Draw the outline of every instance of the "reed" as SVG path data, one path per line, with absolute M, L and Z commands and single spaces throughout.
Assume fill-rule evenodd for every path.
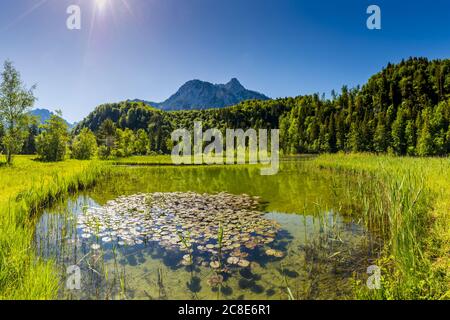
M 368 290 L 363 279 L 355 279 L 355 297 L 363 299 L 450 299 L 450 180 L 450 160 L 446 158 L 431 158 L 423 159 L 359 154 L 349 155 L 339 154 L 334 155 L 322 155 L 304 162 L 304 170 L 313 173 L 318 172 L 318 177 L 330 178 L 330 189 L 339 212 L 365 224 L 368 230 L 382 241 L 382 254 L 375 263 L 382 269 L 381 290 Z M 0 299 L 52 299 L 58 296 L 58 274 L 52 261 L 46 262 L 39 258 L 33 245 L 35 214 L 69 193 L 93 186 L 100 176 L 107 179 L 112 172 L 116 175 L 129 175 L 128 168 L 112 168 L 112 164 L 154 163 L 163 164 L 168 162 L 168 158 L 136 158 L 118 163 L 93 161 L 68 161 L 52 164 L 36 162 L 30 157 L 17 157 L 14 167 L 0 166 Z M 195 172 L 189 167 L 173 168 L 173 174 L 179 174 L 181 178 L 177 189 L 189 190 L 193 187 L 188 181 L 195 181 L 207 168 Z M 317 203 L 318 218 L 322 227 L 334 237 L 339 238 L 334 221 L 319 214 L 324 209 Z M 243 180 L 262 181 L 260 175 L 245 171 L 242 176 L 236 175 L 236 179 L 241 185 Z M 161 269 L 157 275 L 161 298 L 165 297 L 163 275 Z M 205 186 L 201 191 L 210 192 L 222 190 L 223 184 Z M 237 174 L 232 167 L 221 167 L 217 175 Z M 181 235 L 180 239 L 192 256 L 189 236 Z M 120 290 L 125 298 L 125 276 L 120 279 Z M 330 259 L 340 252 L 336 248 L 330 247 Z M 164 181 L 159 181 L 157 185 L 147 187 L 164 189 Z M 148 182 L 153 175 L 135 175 Z M 220 252 L 222 232 L 220 226 L 218 236 L 219 252 Z M 162 168 L 153 168 L 147 172 L 163 170 Z M 219 170 L 211 166 L 210 171 Z M 137 168 L 132 171 L 142 172 Z
M 29 157 L 16 157 L 15 166 L 0 166 L 0 173 L 1 177 L 0 185 L 0 299 L 51 299 L 57 297 L 58 289 L 58 281 L 53 262 L 49 261 L 45 262 L 37 257 L 33 243 L 35 214 L 66 194 L 85 188 L 93 184 L 98 176 L 106 172 L 106 166 L 94 161 L 69 161 L 51 164 L 38 162 Z
M 322 155 L 310 163 L 321 168 L 349 176 L 349 184 L 339 200 L 344 213 L 352 214 L 361 219 L 370 231 L 379 237 L 383 242 L 382 254 L 376 263 L 382 269 L 381 290 L 369 290 L 364 286 L 365 282 L 360 280 L 356 282 L 356 297 L 364 299 L 444 299 L 449 297 L 450 272 L 449 256 L 450 244 L 449 240 L 450 218 L 449 212 L 450 184 L 446 178 L 450 173 L 449 159 L 421 159 L 358 154 L 354 155 Z

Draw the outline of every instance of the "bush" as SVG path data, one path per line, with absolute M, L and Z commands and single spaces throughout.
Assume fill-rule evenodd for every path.
M 123 150 L 124 149 L 114 149 L 113 151 L 112 149 L 111 156 L 113 158 L 121 158 L 126 157 L 129 155 L 125 155 L 125 154 Z
M 58 115 L 52 115 L 50 119 L 43 125 L 41 127 L 43 131 L 36 138 L 36 144 L 37 152 L 41 160 L 51 162 L 62 161 L 65 159 L 67 152 L 67 147 L 69 140 L 68 126 L 64 120 Z
M 88 128 L 84 128 L 79 135 L 75 137 L 72 143 L 72 158 L 80 160 L 89 160 L 93 158 L 97 154 L 98 148 L 96 138 L 94 134 Z
M 106 160 L 110 158 L 111 156 L 111 149 L 106 146 L 100 146 L 98 149 L 98 157 L 102 160 Z

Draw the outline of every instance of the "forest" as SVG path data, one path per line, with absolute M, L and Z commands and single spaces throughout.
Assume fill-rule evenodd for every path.
M 175 128 L 192 128 L 194 120 L 201 120 L 206 128 L 217 128 L 221 130 L 228 128 L 280 129 L 281 148 L 285 154 L 308 153 L 361 152 L 389 153 L 399 155 L 422 156 L 441 156 L 450 153 L 450 60 L 436 60 L 430 61 L 424 58 L 411 58 L 398 64 L 389 64 L 379 73 L 370 78 L 364 86 L 350 89 L 344 86 L 339 93 L 332 92 L 330 98 L 317 94 L 265 101 L 247 101 L 232 107 L 197 111 L 164 112 L 140 103 L 125 102 L 101 105 L 75 128 L 74 133 L 79 133 L 82 128 L 88 128 L 96 133 L 100 145 L 106 145 L 107 138 L 114 139 L 116 148 L 121 153 L 141 154 L 146 152 L 165 153 L 169 152 L 171 147 L 170 134 Z M 126 139 L 135 141 L 137 146 L 134 150 L 122 150 Z
M 343 87 L 339 93 L 333 91 L 330 97 L 318 94 L 264 101 L 250 100 L 231 107 L 216 109 L 165 112 L 139 102 L 108 103 L 99 106 L 73 129 L 70 137 L 65 138 L 71 147 L 79 134 L 95 134 L 100 158 L 123 157 L 135 155 L 168 154 L 172 149 L 171 132 L 179 128 L 192 129 L 194 121 L 202 121 L 205 129 L 216 128 L 224 132 L 227 128 L 280 129 L 280 147 L 283 154 L 353 152 L 367 152 L 414 156 L 442 156 L 450 153 L 450 59 L 429 61 L 425 58 L 411 58 L 396 64 L 389 64 L 379 73 L 373 76 L 363 86 L 354 88 Z M 38 152 L 37 137 L 49 129 L 47 124 L 40 127 L 35 120 L 29 122 L 21 153 L 32 154 Z M 0 139 L 5 131 L 0 122 Z M 97 146 L 88 147 L 94 150 Z

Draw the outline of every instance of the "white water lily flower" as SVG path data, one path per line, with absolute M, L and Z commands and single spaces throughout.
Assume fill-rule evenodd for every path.
M 107 243 L 111 242 L 113 240 L 109 237 L 103 237 L 102 240 L 102 242 Z

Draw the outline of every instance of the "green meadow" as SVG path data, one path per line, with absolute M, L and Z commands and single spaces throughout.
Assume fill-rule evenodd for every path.
M 450 269 L 450 189 L 448 180 L 450 169 L 448 158 L 416 158 L 372 155 L 368 154 L 337 154 L 303 158 L 285 158 L 282 162 L 296 162 L 295 171 L 284 171 L 282 166 L 280 180 L 290 177 L 287 182 L 277 181 L 283 199 L 280 203 L 268 204 L 269 210 L 272 206 L 287 212 L 296 211 L 287 205 L 290 200 L 295 203 L 297 195 L 314 189 L 314 181 L 322 181 L 320 193 L 332 195 L 329 204 L 338 209 L 341 214 L 356 221 L 381 240 L 382 245 L 373 262 L 381 268 L 381 289 L 369 290 L 365 285 L 366 278 L 356 275 L 352 277 L 352 290 L 351 299 L 450 299 Z M 115 194 L 127 193 L 126 187 L 114 186 L 117 176 L 122 176 L 137 188 L 142 182 L 147 187 L 141 192 L 192 189 L 202 192 L 217 193 L 223 188 L 239 192 L 240 184 L 227 185 L 223 182 L 209 185 L 200 185 L 212 167 L 206 166 L 192 170 L 188 168 L 170 167 L 170 156 L 124 158 L 119 160 L 90 160 L 86 161 L 72 160 L 55 163 L 45 163 L 37 161 L 35 156 L 17 156 L 12 166 L 0 165 L 0 299 L 55 299 L 60 297 L 61 282 L 56 263 L 52 258 L 42 258 L 36 251 L 34 243 L 35 226 L 42 212 L 55 204 L 76 194 L 96 188 L 98 182 L 111 182 L 107 188 L 116 188 Z M 247 189 L 264 197 L 274 191 L 256 187 Z M 316 205 L 315 199 L 305 199 L 305 206 Z M 263 185 L 266 180 L 257 176 L 255 185 Z M 217 170 L 231 170 L 232 167 L 219 167 Z M 170 183 L 184 177 L 178 184 Z M 150 170 L 158 170 L 156 177 Z M 294 199 L 288 200 L 291 192 Z M 301 215 L 302 211 L 291 213 Z M 151 181 L 152 177 L 161 181 Z M 311 189 L 301 189 L 306 186 Z
M 34 226 L 36 215 L 44 208 L 53 202 L 68 194 L 92 185 L 101 172 L 103 165 L 93 161 L 82 161 L 70 160 L 58 163 L 43 163 L 34 160 L 35 156 L 17 156 L 13 166 L 0 165 L 0 213 L 0 299 L 48 299 L 55 298 L 58 288 L 58 283 L 53 270 L 51 261 L 45 262 L 37 259 L 33 247 Z

